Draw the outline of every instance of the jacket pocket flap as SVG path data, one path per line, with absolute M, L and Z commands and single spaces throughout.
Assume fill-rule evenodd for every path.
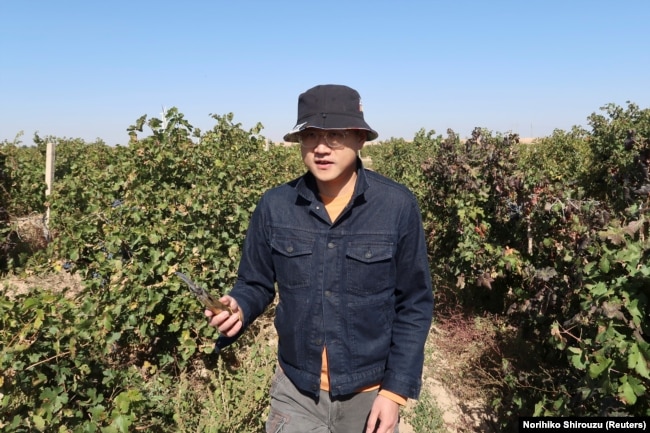
M 271 239 L 271 246 L 274 250 L 283 255 L 288 257 L 292 257 L 310 254 L 312 254 L 314 240 L 283 237 L 275 237 Z
M 350 244 L 347 251 L 347 256 L 352 259 L 366 263 L 370 263 L 388 260 L 393 256 L 393 251 L 392 244 L 386 243 L 379 244 Z

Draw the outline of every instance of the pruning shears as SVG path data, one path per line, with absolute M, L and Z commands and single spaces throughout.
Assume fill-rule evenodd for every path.
M 184 274 L 180 272 L 175 272 L 176 275 L 184 281 L 192 292 L 202 304 L 214 314 L 218 314 L 226 310 L 229 314 L 233 314 L 232 309 L 228 306 L 216 299 L 204 289 L 200 287 Z

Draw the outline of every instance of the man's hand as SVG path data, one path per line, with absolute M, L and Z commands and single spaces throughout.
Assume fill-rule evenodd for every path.
M 204 315 L 210 319 L 210 326 L 216 327 L 222 335 L 229 337 L 235 336 L 243 327 L 243 313 L 235 299 L 227 294 L 218 300 L 230 308 L 233 314 L 229 314 L 226 310 L 216 315 L 206 308 Z
M 378 395 L 373 404 L 366 426 L 366 433 L 392 433 L 399 422 L 399 404 L 382 395 Z

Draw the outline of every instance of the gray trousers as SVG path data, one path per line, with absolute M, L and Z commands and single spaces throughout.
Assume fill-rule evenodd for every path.
M 269 417 L 266 423 L 266 433 L 364 433 L 367 419 L 378 391 L 372 391 L 353 394 L 332 399 L 327 391 L 321 391 L 319 399 L 315 401 L 313 397 L 301 393 L 278 367 L 272 381 L 270 394 L 271 402 Z M 398 433 L 398 426 L 393 432 Z

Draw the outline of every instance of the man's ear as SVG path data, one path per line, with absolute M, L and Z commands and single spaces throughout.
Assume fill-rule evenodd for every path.
M 359 145 L 358 150 L 361 150 L 367 140 L 368 133 L 366 131 L 362 130 L 358 130 L 357 132 L 358 142 Z

